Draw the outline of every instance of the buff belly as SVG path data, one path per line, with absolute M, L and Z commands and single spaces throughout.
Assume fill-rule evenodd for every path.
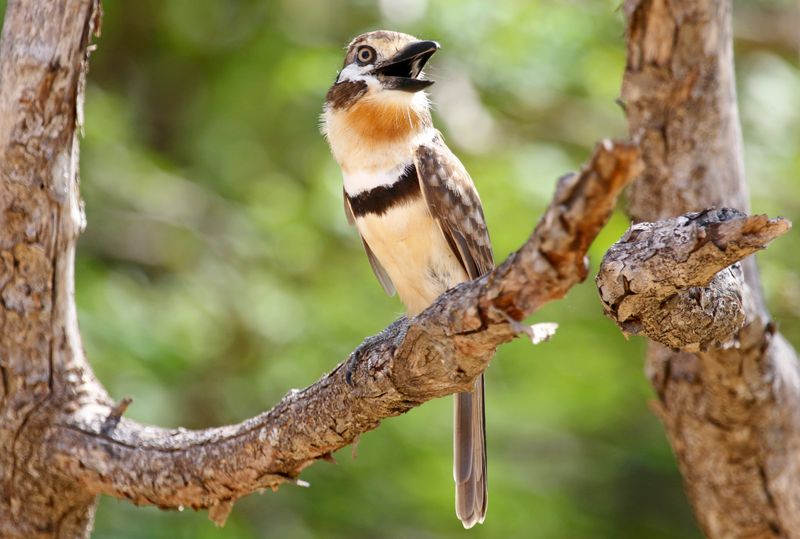
M 419 197 L 409 203 L 389 208 L 383 215 L 367 214 L 356 219 L 356 225 L 360 233 L 390 277 L 409 315 L 416 315 L 427 307 L 443 292 L 459 283 L 467 280 L 467 275 L 450 248 L 438 225 L 432 217 L 423 198 Z

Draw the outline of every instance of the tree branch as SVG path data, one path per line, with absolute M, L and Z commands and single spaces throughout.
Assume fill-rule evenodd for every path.
M 169 430 L 144 426 L 122 418 L 113 429 L 106 428 L 115 411 L 98 387 L 85 389 L 96 394 L 95 402 L 86 404 L 52 428 L 46 447 L 58 469 L 93 492 L 126 498 L 137 504 L 151 504 L 166 508 L 211 508 L 210 518 L 222 523 L 235 500 L 258 489 L 278 487 L 283 482 L 294 481 L 306 466 L 353 442 L 361 434 L 377 427 L 382 419 L 404 413 L 428 400 L 467 389 L 489 363 L 497 346 L 512 339 L 519 330 L 517 322 L 549 301 L 563 297 L 570 287 L 586 279 L 586 250 L 609 217 L 622 188 L 642 170 L 637 149 L 629 144 L 605 142 L 599 143 L 587 165 L 580 172 L 560 179 L 552 202 L 528 241 L 502 264 L 484 277 L 451 289 L 418 317 L 400 319 L 356 349 L 347 361 L 303 391 L 291 391 L 270 411 L 237 425 L 197 431 Z M 352 367 L 352 385 L 348 384 L 347 367 Z
M 781 218 L 771 220 L 764 216 L 748 217 L 737 210 L 723 209 L 692 213 L 674 219 L 636 224 L 605 255 L 596 281 L 606 313 L 626 335 L 643 334 L 668 347 L 691 352 L 729 343 L 745 322 L 741 268 L 733 264 L 767 245 L 772 240 L 788 232 L 791 223 Z

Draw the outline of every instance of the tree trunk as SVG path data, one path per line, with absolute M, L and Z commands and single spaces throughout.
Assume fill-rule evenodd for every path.
M 32 1 L 9 1 L 0 44 L 0 152 L 2 228 L 0 235 L 1 262 L 0 343 L 0 536 L 6 538 L 87 537 L 95 510 L 95 495 L 56 473 L 43 453 L 53 420 L 70 407 L 79 406 L 81 380 L 90 374 L 78 369 L 74 359 L 83 355 L 77 327 L 72 275 L 75 244 L 84 219 L 78 196 L 78 147 L 77 130 L 81 114 L 81 97 L 90 37 L 98 24 L 98 0 Z
M 691 353 L 650 341 L 647 356 L 647 373 L 658 395 L 656 410 L 664 423 L 697 518 L 706 535 L 715 538 L 748 537 L 800 537 L 800 428 L 797 415 L 800 408 L 800 387 L 795 353 L 775 329 L 765 309 L 754 258 L 743 262 L 744 278 L 743 289 L 744 325 L 725 346 L 710 346 L 704 351 Z M 624 7 L 627 20 L 627 63 L 622 90 L 631 136 L 639 142 L 647 170 L 631 188 L 629 212 L 635 221 L 655 221 L 710 207 L 731 207 L 747 212 L 748 204 L 734 78 L 730 0 L 627 0 Z

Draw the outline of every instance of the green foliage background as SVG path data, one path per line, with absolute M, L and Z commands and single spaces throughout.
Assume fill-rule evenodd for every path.
M 385 297 L 370 271 L 354 231 L 347 226 L 341 208 L 341 177 L 318 130 L 318 114 L 351 36 L 384 26 L 442 42 L 429 70 L 437 124 L 470 171 L 481 192 L 498 261 L 527 239 L 560 174 L 578 167 L 598 138 L 625 136 L 625 118 L 615 102 L 624 66 L 623 21 L 616 1 L 347 0 L 107 0 L 99 50 L 93 54 L 87 94 L 81 182 L 89 224 L 78 249 L 77 298 L 85 348 L 101 380 L 115 397 L 133 396 L 129 417 L 161 425 L 197 428 L 239 421 L 271 406 L 291 388 L 305 387 L 342 360 L 363 338 L 380 330 L 402 312 L 398 299 Z M 533 319 L 559 322 L 560 330 L 552 341 L 535 348 L 520 340 L 502 348 L 487 373 L 490 498 L 488 520 L 469 537 L 597 538 L 699 538 L 663 431 L 646 403 L 654 397 L 642 373 L 643 340 L 628 341 L 603 317 L 591 279 Z M 290 487 L 240 500 L 224 529 L 214 528 L 204 513 L 159 511 L 105 498 L 100 504 L 94 538 L 159 538 L 466 537 L 453 513 L 450 398 L 424 405 L 362 437 L 354 460 L 350 448 L 337 453 L 338 466 L 320 462 L 303 473 L 309 489 Z M 793 6 L 790 0 L 737 3 L 737 71 L 753 210 L 800 218 L 800 78 L 797 47 L 780 29 Z M 760 256 L 770 308 L 790 341 L 800 346 L 800 241 L 794 232 Z M 593 266 L 628 224 L 618 213 L 591 249 Z

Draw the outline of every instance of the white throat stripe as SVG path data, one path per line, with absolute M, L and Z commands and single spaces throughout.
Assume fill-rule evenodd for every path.
M 348 173 L 343 173 L 344 188 L 348 195 L 355 196 L 363 192 L 371 190 L 377 187 L 384 186 L 388 187 L 396 183 L 402 176 L 406 168 L 413 165 L 412 160 L 384 171 L 366 170 L 359 170 Z

